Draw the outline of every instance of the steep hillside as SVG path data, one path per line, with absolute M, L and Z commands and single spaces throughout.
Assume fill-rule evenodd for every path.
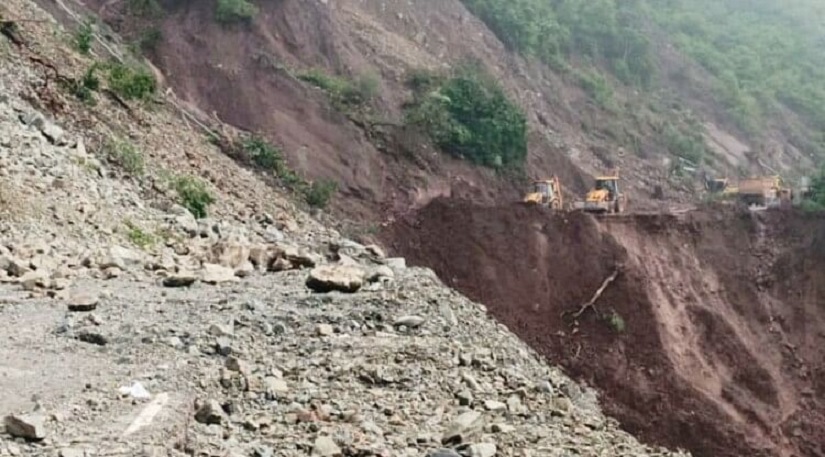
M 414 97 L 408 79 L 425 70 L 443 71 L 475 58 L 501 83 L 507 95 L 526 111 L 528 130 L 527 176 L 536 178 L 558 173 L 569 192 L 579 195 L 589 183 L 589 176 L 618 165 L 637 207 L 650 206 L 652 196 L 681 201 L 693 199 L 702 187 L 701 171 L 734 176 L 778 170 L 793 180 L 811 167 L 819 155 L 817 67 L 819 60 L 816 19 L 821 11 L 801 0 L 778 9 L 764 3 L 670 1 L 666 3 L 560 0 L 404 2 L 372 0 L 247 2 L 232 0 L 190 2 L 143 0 L 86 0 L 89 15 L 98 14 L 150 56 L 180 99 L 240 128 L 260 132 L 283 149 L 291 167 L 310 179 L 331 179 L 339 185 L 336 207 L 356 219 L 380 220 L 441 195 L 469 195 L 482 201 L 509 201 L 521 194 L 527 181 L 517 173 L 497 173 L 442 154 L 420 130 L 410 125 L 403 106 Z M 337 104 L 335 90 L 350 87 L 363 91 L 364 100 L 356 106 Z M 61 14 L 60 8 L 44 0 L 43 6 Z
M 825 428 L 821 375 L 825 362 L 820 346 L 825 333 L 825 309 L 822 305 L 823 239 L 824 217 L 791 211 L 748 214 L 712 207 L 679 215 L 636 215 L 598 220 L 583 214 L 554 215 L 535 208 L 478 206 L 468 202 L 437 200 L 413 215 L 389 227 L 382 235 L 393 249 L 414 264 L 432 267 L 446 283 L 488 306 L 492 314 L 550 360 L 558 361 L 572 374 L 599 389 L 608 409 L 628 430 L 652 442 L 688 449 L 694 456 L 820 456 L 824 451 L 822 438 Z M 592 307 L 581 307 L 594 298 Z
M 86 27 L 74 36 L 29 0 L 3 0 L 0 9 L 0 339 L 0 457 L 153 456 L 522 456 L 528 447 L 543 455 L 618 455 L 682 457 L 687 454 L 646 447 L 602 414 L 593 390 L 582 387 L 550 365 L 473 303 L 441 284 L 430 269 L 408 268 L 403 258 L 387 258 L 379 246 L 365 246 L 343 237 L 299 208 L 297 196 L 277 189 L 271 175 L 251 172 L 227 156 L 234 130 L 218 123 L 203 125 L 168 93 L 161 93 L 124 48 L 107 42 Z M 245 139 L 243 149 L 285 174 L 275 151 L 255 139 Z M 305 203 L 318 203 L 310 186 Z

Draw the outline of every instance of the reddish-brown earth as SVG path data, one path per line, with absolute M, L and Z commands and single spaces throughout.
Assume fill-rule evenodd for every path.
M 485 207 L 455 200 L 440 199 L 386 229 L 382 235 L 394 252 L 405 256 L 414 264 L 432 267 L 446 283 L 488 306 L 491 313 L 554 363 L 562 364 L 571 374 L 601 390 L 606 412 L 618 418 L 627 430 L 652 443 L 689 449 L 697 456 L 825 456 L 824 382 L 825 352 L 820 349 L 825 341 L 825 218 L 794 212 L 743 213 L 723 208 L 703 209 L 679 215 L 636 215 L 599 219 L 583 214 L 554 215 L 541 209 L 516 206 Z M 577 321 L 564 311 L 576 311 L 618 267 L 621 273 L 596 302 L 595 309 L 585 311 Z M 614 314 L 624 321 L 624 329 L 609 320 Z

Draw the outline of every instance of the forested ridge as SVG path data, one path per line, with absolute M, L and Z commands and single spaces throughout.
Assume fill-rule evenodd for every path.
M 809 133 L 799 146 L 821 157 L 825 154 L 825 144 L 820 133 L 825 127 L 825 3 L 813 0 L 462 0 L 469 9 L 486 23 L 508 47 L 524 55 L 539 59 L 561 72 L 576 74 L 582 86 L 602 105 L 610 95 L 613 84 L 644 89 L 655 87 L 661 72 L 654 47 L 658 36 L 663 36 L 688 59 L 695 61 L 715 78 L 710 92 L 735 125 L 747 135 L 759 135 L 766 123 L 791 111 L 799 116 Z

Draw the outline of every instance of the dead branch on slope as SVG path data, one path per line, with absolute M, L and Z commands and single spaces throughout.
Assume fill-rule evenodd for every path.
M 621 269 L 617 268 L 610 276 L 606 278 L 591 298 L 590 300 L 585 303 L 574 313 L 572 315 L 574 319 L 578 319 L 586 310 L 591 309 L 595 309 L 595 304 L 609 285 L 616 280 L 619 274 Z M 566 314 L 567 312 L 563 313 Z

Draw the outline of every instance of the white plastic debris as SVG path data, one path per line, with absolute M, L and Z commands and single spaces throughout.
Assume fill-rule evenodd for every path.
M 120 387 L 119 391 L 121 395 L 128 396 L 137 399 L 147 399 L 151 398 L 151 394 L 144 388 L 140 382 L 135 382 L 130 386 L 126 386 Z

